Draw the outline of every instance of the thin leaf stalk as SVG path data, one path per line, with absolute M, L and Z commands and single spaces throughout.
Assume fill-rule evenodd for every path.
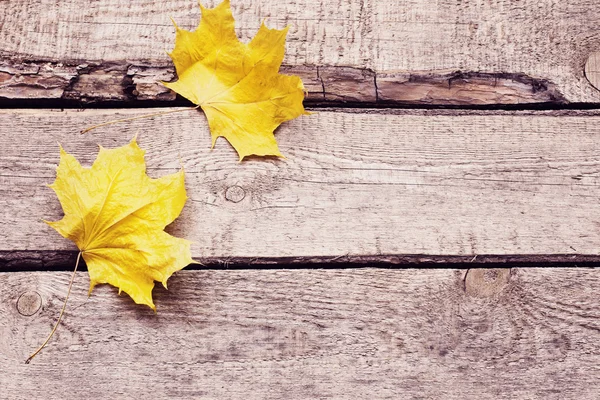
M 117 123 L 125 122 L 130 121 L 157 116 L 160 116 L 168 114 L 186 111 L 195 110 L 199 108 L 199 104 L 198 106 L 181 109 L 172 110 L 155 113 L 147 114 L 139 116 L 127 118 L 112 120 L 83 129 L 80 133 L 83 134 L 95 129 L 101 127 Z
M 64 301 L 62 309 L 59 315 L 58 319 L 49 335 L 42 345 L 30 356 L 29 356 L 25 362 L 28 365 L 34 357 L 47 345 L 52 337 L 56 331 L 61 321 L 64 314 L 69 296 L 70 295 L 74 280 L 82 254 L 81 250 L 78 254 L 76 262 L 75 267 L 71 276 L 66 297 Z

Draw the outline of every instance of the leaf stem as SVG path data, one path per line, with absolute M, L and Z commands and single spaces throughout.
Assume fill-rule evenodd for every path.
M 45 347 L 50 340 L 57 329 L 61 321 L 63 315 L 65 311 L 67 303 L 72 287 L 78 266 L 81 258 L 82 253 L 81 250 L 78 254 L 76 264 L 70 280 L 66 297 L 61 311 L 57 321 L 48 337 L 42 345 L 24 362 L 28 365 L 34 357 Z
M 198 106 L 180 109 L 166 111 L 138 116 L 134 117 L 114 120 L 106 122 L 83 129 L 80 133 L 83 134 L 100 127 L 122 122 L 130 121 L 139 119 L 165 115 L 167 114 L 198 109 L 200 106 L 199 104 Z

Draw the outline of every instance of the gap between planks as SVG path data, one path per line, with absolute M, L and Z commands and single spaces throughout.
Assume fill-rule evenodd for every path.
M 536 255 L 489 255 L 481 254 L 462 256 L 394 254 L 386 255 L 372 255 L 306 256 L 284 257 L 209 257 L 195 256 L 194 259 L 200 264 L 189 264 L 185 270 L 223 269 L 227 270 L 274 269 L 311 269 L 316 268 L 327 269 L 371 268 L 393 269 L 422 268 L 451 268 L 455 269 L 490 268 L 508 268 L 548 267 L 561 268 L 578 267 L 593 268 L 600 267 L 600 255 L 558 254 Z M 31 250 L 29 251 L 0 251 L 0 271 L 5 272 L 44 271 L 71 271 L 76 262 L 78 251 L 49 251 Z M 88 270 L 83 259 L 78 270 L 83 271 Z

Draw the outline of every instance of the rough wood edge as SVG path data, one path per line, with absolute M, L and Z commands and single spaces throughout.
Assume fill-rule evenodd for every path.
M 440 71 L 418 72 L 376 72 L 364 68 L 309 65 L 293 66 L 282 66 L 282 73 L 298 75 L 302 78 L 307 92 L 306 103 L 310 105 L 336 105 L 345 104 L 369 106 L 380 105 L 459 106 L 545 104 L 561 105 L 569 103 L 552 82 L 522 74 L 485 72 Z M 99 63 L 70 61 L 60 62 L 40 60 L 16 60 L 8 58 L 0 62 L 0 106 L 20 105 L 29 100 L 53 100 L 56 106 L 63 104 L 77 104 L 82 105 L 110 103 L 129 104 L 156 102 L 173 105 L 185 102 L 158 82 L 174 80 L 175 74 L 172 65 L 151 65 L 147 63 L 111 62 Z

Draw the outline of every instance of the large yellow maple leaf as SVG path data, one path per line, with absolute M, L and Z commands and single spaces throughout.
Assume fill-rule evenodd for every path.
M 213 147 L 218 136 L 224 136 L 238 152 L 240 160 L 249 155 L 270 155 L 281 156 L 273 132 L 281 123 L 306 113 L 303 107 L 304 87 L 299 77 L 279 74 L 279 68 L 283 60 L 285 40 L 288 28 L 281 30 L 267 28 L 263 23 L 256 35 L 249 44 L 240 43 L 236 35 L 229 0 L 225 0 L 212 10 L 200 5 L 202 17 L 198 28 L 193 32 L 181 29 L 175 23 L 176 31 L 175 47 L 170 55 L 174 63 L 178 77 L 176 82 L 163 84 L 201 107 L 206 114 L 211 132 Z
M 183 171 L 156 179 L 147 176 L 143 150 L 139 148 L 134 138 L 128 145 L 114 149 L 105 149 L 101 147 L 96 160 L 90 168 L 85 168 L 61 147 L 60 159 L 55 182 L 50 185 L 58 197 L 65 215 L 59 222 L 47 222 L 64 237 L 73 241 L 80 250 L 88 268 L 90 279 L 90 293 L 97 284 L 108 283 L 129 294 L 136 303 L 145 304 L 156 310 L 152 297 L 153 281 L 160 281 L 166 287 L 168 278 L 175 272 L 194 262 L 191 257 L 190 242 L 170 235 L 163 229 L 179 215 L 187 199 Z

